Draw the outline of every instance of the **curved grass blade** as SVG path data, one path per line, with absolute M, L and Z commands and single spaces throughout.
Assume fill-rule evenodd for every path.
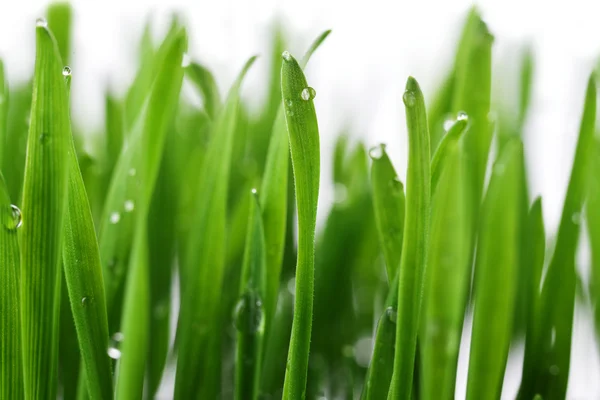
M 513 309 L 515 303 L 517 266 L 519 257 L 520 178 L 522 171 L 522 144 L 516 140 L 506 145 L 494 167 L 493 172 L 482 210 L 481 229 L 478 245 L 475 275 L 476 288 L 474 302 L 474 315 L 467 387 L 467 399 L 500 398 L 502 385 L 512 333 Z
M 193 62 L 187 67 L 185 69 L 186 74 L 199 90 L 203 101 L 203 105 L 206 112 L 214 121 L 222 105 L 218 87 L 212 73 L 207 68 L 200 64 Z
M 105 96 L 105 109 L 106 117 L 105 121 L 106 137 L 106 161 L 105 172 L 107 179 L 107 186 L 110 181 L 114 169 L 122 149 L 124 140 L 124 135 L 123 108 L 120 100 L 118 100 L 112 93 L 107 92 Z
M 459 142 L 459 141 L 463 136 L 468 124 L 468 119 L 458 119 L 452 126 L 441 140 L 431 160 L 431 189 L 433 194 L 436 189 L 442 173 L 444 169 L 445 162 L 449 152 L 454 151 L 449 149 Z
M 540 330 L 539 345 L 544 354 L 544 359 L 536 361 L 536 390 L 545 400 L 563 399 L 566 395 L 570 363 L 570 356 L 576 282 L 575 258 L 580 230 L 580 215 L 587 190 L 590 161 L 593 153 L 597 100 L 595 79 L 592 74 L 589 79 L 586 93 L 583 113 L 573 166 L 564 204 L 553 256 L 548 267 L 541 294 L 540 314 L 538 324 Z
M 381 145 L 370 150 L 372 160 L 371 179 L 374 211 L 379 239 L 385 259 L 388 282 L 391 283 L 397 273 L 401 259 L 405 208 L 405 198 L 403 185 L 398 178 L 395 170 L 385 150 L 385 145 Z
M 237 330 L 236 372 L 235 399 L 258 399 L 262 363 L 265 320 L 263 302 L 266 295 L 266 255 L 263 224 L 260 207 L 256 191 L 253 191 L 250 205 L 248 229 L 240 286 L 240 298 L 235 310 L 235 323 Z
M 545 230 L 543 220 L 541 198 L 538 197 L 531 207 L 527 220 L 526 242 L 525 267 L 527 270 L 527 293 L 528 297 L 527 324 L 525 342 L 525 350 L 521 382 L 517 399 L 525 400 L 533 398 L 535 394 L 535 377 L 536 363 L 541 358 L 539 345 L 539 329 L 537 322 L 539 311 L 540 286 L 545 254 Z
M 306 52 L 299 64 L 303 69 L 304 69 L 315 51 L 317 50 L 329 35 L 331 32 L 331 30 L 326 30 L 320 35 L 315 39 L 309 48 Z
M 444 123 L 448 114 L 451 112 L 455 86 L 455 74 L 453 68 L 441 84 L 431 104 L 428 109 L 428 120 L 429 124 L 431 149 L 432 153 L 431 156 L 433 157 L 437 149 L 445 134 Z
M 398 313 L 394 369 L 388 399 L 402 399 L 409 400 L 411 397 L 415 359 L 416 344 L 426 259 L 426 249 L 429 225 L 430 195 L 430 155 L 428 126 L 423 95 L 417 81 L 409 76 L 403 98 L 405 104 L 409 143 L 409 152 L 406 195 L 406 213 L 404 231 L 404 238 L 398 286 Z
M 594 307 L 594 313 L 597 338 L 600 337 L 600 174 L 597 172 L 600 171 L 600 141 L 597 135 L 594 140 L 592 161 L 590 162 L 589 183 L 586 212 L 587 224 L 590 241 L 592 266 L 591 271 L 591 290 Z
M 71 56 L 71 38 L 72 16 L 73 12 L 71 4 L 67 2 L 62 2 L 58 1 L 49 5 L 46 13 L 48 26 L 56 39 L 60 55 L 64 65 L 69 65 Z
M 27 148 L 23 197 L 23 224 L 20 237 L 21 275 L 21 304 L 23 351 L 23 363 L 25 398 L 52 398 L 56 396 L 57 360 L 61 271 L 60 267 L 63 225 L 67 196 L 69 143 L 70 139 L 68 96 L 62 73 L 63 67 L 56 42 L 48 29 L 38 24 L 36 31 L 36 59 L 30 127 Z
M 283 399 L 301 399 L 305 396 L 313 309 L 314 275 L 314 244 L 317 206 L 318 201 L 320 160 L 319 135 L 316 115 L 313 102 L 314 90 L 308 87 L 305 77 L 299 64 L 288 52 L 283 52 L 281 90 L 284 103 L 293 169 L 298 215 L 298 254 L 296 270 L 296 290 L 295 309 L 288 358 L 284 388 Z
M 17 232 L 20 222 L 21 214 L 11 203 L 3 177 L 0 173 L 0 280 L 0 390 L 0 399 L 23 399 L 23 376 L 21 346 L 21 336 L 19 286 L 20 281 L 19 272 L 19 250 L 17 236 Z
M 144 383 L 144 377 L 148 348 L 148 330 L 150 325 L 149 272 L 147 222 L 152 198 L 160 166 L 167 131 L 175 112 L 183 79 L 182 58 L 188 43 L 184 28 L 180 28 L 164 45 L 165 55 L 158 67 L 157 75 L 145 110 L 142 141 L 143 152 L 140 175 L 142 186 L 142 192 L 136 205 L 138 214 L 136 222 L 135 240 L 131 258 L 131 269 L 127 278 L 122 324 L 123 340 L 121 348 L 122 354 L 119 365 L 116 389 L 116 397 L 125 399 L 142 398 Z
M 182 256 L 184 264 L 182 268 L 182 299 L 178 332 L 178 357 L 174 399 L 185 399 L 197 396 L 199 387 L 206 398 L 212 398 L 217 395 L 220 385 L 218 374 L 220 373 L 220 331 L 208 332 L 202 326 L 220 326 L 221 317 L 219 304 L 225 267 L 225 244 L 227 199 L 232 149 L 240 103 L 240 89 L 244 76 L 257 57 L 252 57 L 245 65 L 231 89 L 223 107 L 214 123 L 210 143 L 205 155 L 198 193 L 211 195 L 197 196 L 197 203 L 187 247 L 188 252 Z M 202 371 L 209 371 L 203 376 Z M 211 378 L 209 374 L 217 374 Z

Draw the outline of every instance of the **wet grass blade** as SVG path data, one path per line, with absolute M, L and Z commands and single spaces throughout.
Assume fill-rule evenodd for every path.
M 207 68 L 200 64 L 193 62 L 185 70 L 186 74 L 198 89 L 202 98 L 204 110 L 214 120 L 222 105 L 220 93 L 213 75 Z
M 197 395 L 200 388 L 209 399 L 217 395 L 220 387 L 220 331 L 209 332 L 198 328 L 204 326 L 220 326 L 221 317 L 219 308 L 225 266 L 226 216 L 232 148 L 240 105 L 240 89 L 244 76 L 257 57 L 252 57 L 245 65 L 231 89 L 223 107 L 212 127 L 211 141 L 204 156 L 204 167 L 200 178 L 198 194 L 211 193 L 211 196 L 198 195 L 195 213 L 192 217 L 193 223 L 188 239 L 187 254 L 182 255 L 182 299 L 178 332 L 178 357 L 174 399 L 186 399 Z M 208 350 L 212 350 L 213 354 L 207 354 Z M 206 375 L 202 375 L 202 371 L 208 371 Z M 207 374 L 217 374 L 216 378 Z
M 388 280 L 390 284 L 396 275 L 399 268 L 402 250 L 404 220 L 405 214 L 405 204 L 404 187 L 398 178 L 395 170 L 385 150 L 385 146 L 383 144 L 370 150 L 370 154 L 372 159 L 371 180 L 374 210 L 378 234 L 385 261 Z
M 450 399 L 454 398 L 458 359 L 470 273 L 469 260 L 470 241 L 465 220 L 466 209 L 464 203 L 466 192 L 464 185 L 464 172 L 458 141 L 452 138 L 451 134 L 458 138 L 466 125 L 465 121 L 457 121 L 440 144 L 432 165 L 432 207 L 431 230 L 428 254 L 428 266 L 423 309 L 423 330 L 420 338 L 422 362 L 421 371 L 421 399 Z
M 70 139 L 68 100 L 67 92 L 62 73 L 63 67 L 56 42 L 45 24 L 38 24 L 36 31 L 36 58 L 31 119 L 27 148 L 23 197 L 23 224 L 20 237 L 21 275 L 21 291 L 24 387 L 26 398 L 52 398 L 56 396 L 58 332 L 60 299 L 62 233 L 67 196 L 68 166 L 68 148 Z
M 56 2 L 49 5 L 46 13 L 48 26 L 56 39 L 60 55 L 64 65 L 69 65 L 71 57 L 71 38 L 72 16 L 73 12 L 71 4 L 67 2 Z
M 451 111 L 455 87 L 455 76 L 454 69 L 452 69 L 445 78 L 438 89 L 437 93 L 428 109 L 428 120 L 429 124 L 432 158 L 435 153 L 439 145 L 445 134 L 444 123 Z
M 428 126 L 423 95 L 415 78 L 409 77 L 403 97 L 406 110 L 409 146 L 406 198 L 406 211 L 398 290 L 397 324 L 394 369 L 388 399 L 411 399 L 417 335 L 426 259 L 426 250 L 429 226 L 430 194 L 430 155 Z
M 21 335 L 19 285 L 20 281 L 19 272 L 19 250 L 17 236 L 17 230 L 21 221 L 21 214 L 11 203 L 2 173 L 0 176 L 0 266 L 0 281 L 1 285 L 0 294 L 0 399 L 23 399 L 23 376 L 21 346 Z
M 467 119 L 462 119 L 455 122 L 444 137 L 440 141 L 439 145 L 434 154 L 431 161 L 431 189 L 433 193 L 435 191 L 443 171 L 446 160 L 445 159 L 452 150 L 448 150 L 457 144 L 466 130 L 468 123 Z
M 237 330 L 236 375 L 235 399 L 257 399 L 259 392 L 260 373 L 262 368 L 263 348 L 265 321 L 263 300 L 266 295 L 266 254 L 263 223 L 257 193 L 253 191 L 250 205 L 248 229 L 240 286 L 240 297 L 235 312 L 235 323 Z
M 490 183 L 483 206 L 475 272 L 475 283 L 474 314 L 467 389 L 467 399 L 500 398 L 503 380 L 512 333 L 513 309 L 515 303 L 517 266 L 519 254 L 519 225 L 520 177 L 522 173 L 522 144 L 516 140 L 507 145 L 494 166 Z
M 320 156 L 318 125 L 313 101 L 314 89 L 308 87 L 305 77 L 299 64 L 288 52 L 284 52 L 281 73 L 281 89 L 285 110 L 293 169 L 298 217 L 298 252 L 296 270 L 296 288 L 295 309 L 288 358 L 288 366 L 285 377 L 283 399 L 302 399 L 305 395 L 313 311 L 315 231 L 319 186 Z
M 592 267 L 591 270 L 591 290 L 594 307 L 594 314 L 596 330 L 596 334 L 600 339 L 600 174 L 597 172 L 600 171 L 600 140 L 597 135 L 594 140 L 592 161 L 590 162 L 589 183 L 589 187 L 586 211 L 587 224 L 590 241 Z
M 539 345 L 544 353 L 544 359 L 536 361 L 536 391 L 546 400 L 565 398 L 568 382 L 576 282 L 575 259 L 580 229 L 580 215 L 587 190 L 590 161 L 593 155 L 596 112 L 596 84 L 592 75 L 588 83 L 576 151 L 558 232 L 555 249 L 544 280 L 541 296 L 541 306 L 538 324 L 540 330 Z

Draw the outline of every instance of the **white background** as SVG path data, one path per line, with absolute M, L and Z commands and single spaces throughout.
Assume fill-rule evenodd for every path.
M 200 0 L 176 1 L 81 0 L 73 2 L 75 10 L 75 34 L 73 48 L 73 95 L 74 117 L 79 125 L 91 131 L 101 129 L 103 121 L 103 95 L 108 85 L 119 91 L 130 82 L 135 72 L 135 47 L 149 10 L 158 36 L 172 11 L 179 11 L 188 23 L 190 38 L 189 54 L 212 68 L 223 93 L 245 60 L 253 54 L 267 54 L 270 26 L 275 18 L 280 18 L 289 34 L 291 54 L 301 55 L 314 37 L 327 28 L 334 32 L 314 57 L 307 70 L 307 79 L 317 92 L 316 103 L 323 145 L 322 182 L 329 182 L 331 145 L 337 133 L 344 127 L 350 127 L 354 136 L 363 138 L 369 146 L 385 141 L 401 176 L 405 175 L 406 143 L 403 106 L 401 98 L 406 77 L 410 74 L 418 79 L 427 97 L 431 97 L 451 61 L 460 25 L 471 3 L 463 0 L 389 1 L 337 1 L 315 0 L 291 1 Z M 498 1 L 489 0 L 477 3 L 495 38 L 494 57 L 505 68 L 514 68 L 517 60 L 514 55 L 525 42 L 535 47 L 536 61 L 532 115 L 528 122 L 526 143 L 533 195 L 540 194 L 544 197 L 544 211 L 548 232 L 556 231 L 573 154 L 586 81 L 600 51 L 600 28 L 597 5 L 587 0 L 553 1 L 512 0 Z M 5 61 L 11 81 L 26 79 L 32 73 L 34 52 L 33 35 L 36 17 L 42 15 L 47 2 L 39 0 L 5 1 L 0 2 L 0 55 Z M 569 399 L 600 399 L 600 365 L 587 310 L 579 306 L 573 345 L 574 364 L 570 376 Z M 266 73 L 267 59 L 263 57 L 249 75 L 244 92 L 247 99 L 262 99 L 265 87 L 261 86 Z M 517 357 L 509 363 L 506 397 L 512 397 L 520 375 L 519 361 Z M 330 185 L 322 190 L 321 217 L 326 213 L 332 198 Z M 458 388 L 458 398 L 464 397 L 464 381 Z M 462 354 L 461 364 L 465 370 L 467 358 Z M 587 258 L 582 261 L 586 270 Z

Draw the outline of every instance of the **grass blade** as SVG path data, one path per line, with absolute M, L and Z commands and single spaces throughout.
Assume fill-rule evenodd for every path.
M 236 375 L 235 399 L 258 399 L 259 390 L 260 374 L 262 366 L 264 331 L 264 317 L 263 300 L 266 295 L 266 255 L 263 225 L 260 207 L 256 191 L 253 191 L 250 206 L 248 229 L 240 286 L 240 298 L 235 310 L 235 323 L 237 330 Z
M 299 64 L 288 52 L 284 52 L 281 73 L 281 90 L 286 112 L 286 120 L 293 168 L 298 216 L 298 254 L 296 270 L 296 288 L 295 309 L 288 358 L 289 367 L 286 371 L 283 399 L 300 399 L 305 397 L 313 308 L 314 278 L 314 242 L 319 186 L 320 154 L 318 125 L 313 101 L 314 89 L 308 87 L 305 77 Z
M 56 42 L 44 23 L 38 23 L 36 30 L 36 59 L 30 127 L 27 148 L 23 197 L 23 223 L 20 240 L 21 272 L 21 290 L 24 386 L 26 398 L 52 398 L 56 396 L 58 328 L 59 324 L 61 271 L 60 267 L 63 224 L 67 197 L 68 163 L 68 147 L 70 136 L 67 92 L 62 73 L 63 67 Z
M 204 108 L 208 115 L 214 120 L 222 105 L 218 87 L 212 73 L 205 67 L 197 63 L 191 63 L 185 70 L 186 74 L 198 89 L 202 98 Z
M 21 335 L 19 287 L 20 280 L 19 273 L 19 250 L 17 236 L 17 230 L 21 221 L 21 214 L 11 203 L 2 173 L 0 176 L 0 219 L 1 223 L 0 232 L 0 279 L 1 286 L 0 294 L 0 399 L 23 399 L 23 376 L 21 346 Z
M 8 155 L 7 142 L 8 129 L 7 124 L 8 114 L 9 96 L 8 83 L 5 74 L 4 62 L 0 59 L 0 129 L 0 167 L 4 167 L 4 158 Z M 5 195 L 8 196 L 8 191 Z
M 590 167 L 589 179 L 590 179 L 586 210 L 587 224 L 590 241 L 592 266 L 591 273 L 591 292 L 593 296 L 595 323 L 597 337 L 600 337 L 600 174 L 596 173 L 600 170 L 600 139 L 596 136 L 594 142 L 592 161 Z
M 369 152 L 373 161 L 371 172 L 371 181 L 373 196 L 373 204 L 379 239 L 382 248 L 385 261 L 388 280 L 390 284 L 396 275 L 399 267 L 402 250 L 405 204 L 404 187 L 399 180 L 392 164 L 385 150 L 383 143 Z
M 452 126 L 440 142 L 431 160 L 431 187 L 432 193 L 435 192 L 439 181 L 442 174 L 448 153 L 452 152 L 451 148 L 455 146 L 463 136 L 468 124 L 468 119 L 458 119 Z
M 481 231 L 478 245 L 475 278 L 476 287 L 475 292 L 473 326 L 467 388 L 467 399 L 500 398 L 512 332 L 513 312 L 516 290 L 516 276 L 519 253 L 520 179 L 522 172 L 522 144 L 516 140 L 507 145 L 494 166 L 493 173 L 482 210 Z
M 49 5 L 46 12 L 48 27 L 52 32 L 56 40 L 61 58 L 65 65 L 69 65 L 71 56 L 71 37 L 72 17 L 73 11 L 70 3 L 66 2 L 56 2 Z
M 398 316 L 394 365 L 394 370 L 388 399 L 403 399 L 407 400 L 411 398 L 418 326 L 426 259 L 426 249 L 429 225 L 430 195 L 430 155 L 428 126 L 423 95 L 415 78 L 409 77 L 403 99 L 405 104 L 409 144 L 409 151 L 406 196 L 406 211 L 400 272 L 398 286 Z

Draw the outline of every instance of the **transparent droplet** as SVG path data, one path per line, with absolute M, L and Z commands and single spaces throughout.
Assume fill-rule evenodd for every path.
M 581 221 L 581 214 L 578 212 L 572 213 L 571 220 L 574 224 L 579 225 Z
M 294 114 L 295 113 L 291 110 L 287 110 L 287 115 L 289 116 L 293 116 Z
M 6 218 L 5 225 L 6 228 L 10 231 L 12 231 L 18 229 L 22 224 L 22 215 L 20 209 L 15 205 L 10 205 L 10 210 L 8 214 L 8 218 Z
M 186 53 L 184 53 L 182 58 L 182 62 L 181 66 L 184 68 L 188 67 L 191 63 L 191 57 Z
M 314 88 L 310 87 L 307 87 L 303 89 L 301 93 L 301 99 L 305 101 L 313 100 L 316 96 L 316 92 Z
M 128 172 L 129 176 L 133 176 L 132 177 L 136 175 L 136 170 L 135 168 L 131 168 Z
M 334 202 L 338 204 L 344 203 L 347 199 L 348 195 L 348 191 L 346 185 L 340 183 L 336 183 L 334 187 Z
M 416 97 L 414 92 L 409 90 L 408 90 L 404 92 L 403 97 L 403 101 L 406 107 L 407 107 L 411 108 L 415 106 L 416 102 Z
M 381 144 L 373 147 L 369 150 L 369 156 L 374 160 L 380 160 L 383 155 L 385 149 L 385 145 Z
M 286 286 L 289 293 L 295 296 L 296 285 L 295 284 L 295 278 L 290 278 L 292 279 L 289 279 Z
M 459 121 L 464 120 L 468 120 L 468 116 L 466 112 L 462 111 L 459 111 L 457 115 L 457 120 Z
M 258 193 L 256 188 L 252 188 L 251 191 L 251 192 L 253 195 L 257 195 L 257 193 Z
M 50 135 L 46 133 L 41 133 L 39 136 L 39 140 L 41 144 L 45 144 L 49 142 L 50 140 Z
M 354 345 L 354 358 L 356 362 L 360 367 L 367 368 L 371 360 L 372 353 L 373 349 L 373 341 L 371 337 L 363 337 L 358 339 Z
M 287 99 L 286 102 L 285 102 L 288 107 L 292 107 L 293 105 L 293 101 L 291 99 Z
M 236 305 L 234 315 L 234 323 L 237 329 L 241 333 L 253 333 L 258 331 L 263 324 L 263 306 L 260 297 L 254 291 L 250 291 L 243 294 Z
M 62 71 L 62 75 L 65 77 L 70 77 L 72 72 L 70 67 L 69 66 L 65 66 Z
M 116 224 L 120 221 L 121 217 L 120 213 L 118 212 L 112 212 L 110 216 L 110 221 L 112 224 Z
M 39 27 L 47 28 L 47 20 L 45 18 L 41 17 L 36 19 L 36 26 Z
M 135 207 L 135 203 L 131 200 L 126 200 L 124 204 L 124 209 L 126 212 L 130 212 L 133 211 Z
M 122 342 L 124 338 L 123 334 L 121 332 L 117 332 L 110 338 L 109 342 L 109 346 L 107 352 L 110 358 L 117 360 L 121 357 L 121 352 L 120 347 Z
M 560 370 L 558 366 L 556 365 L 552 365 L 551 367 L 550 365 L 549 372 L 550 374 L 555 376 L 559 375 Z
M 385 310 L 385 314 L 388 319 L 393 323 L 396 324 L 397 320 L 397 312 L 393 307 L 389 307 Z
M 288 51 L 284 51 L 282 54 L 282 58 L 286 61 L 288 62 L 292 60 L 292 56 L 291 55 Z
M 84 296 L 83 298 L 82 296 L 81 302 L 83 307 L 87 307 L 91 302 L 91 298 Z
M 453 125 L 454 125 L 455 121 L 452 119 L 448 119 L 444 121 L 443 126 L 444 131 L 448 132 Z

